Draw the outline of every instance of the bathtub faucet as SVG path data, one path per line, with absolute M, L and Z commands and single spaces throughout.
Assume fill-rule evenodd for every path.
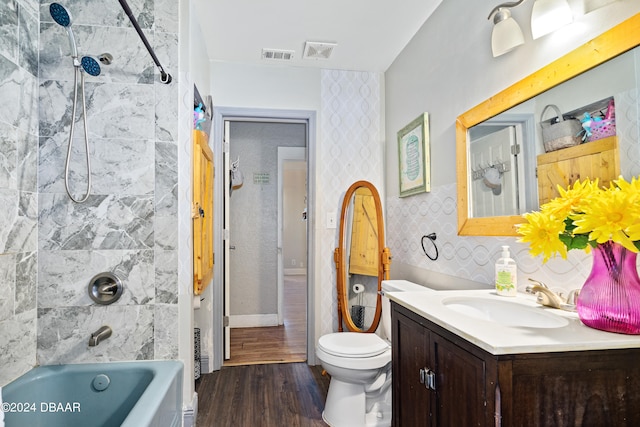
M 89 346 L 96 346 L 102 341 L 108 338 L 112 335 L 112 329 L 108 326 L 103 326 L 96 331 L 97 332 L 92 333 L 90 338 L 89 341 Z

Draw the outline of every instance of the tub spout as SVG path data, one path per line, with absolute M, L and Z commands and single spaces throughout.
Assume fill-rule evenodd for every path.
M 108 326 L 103 326 L 96 331 L 97 332 L 92 333 L 90 338 L 89 341 L 89 346 L 96 346 L 102 341 L 108 338 L 112 335 L 112 329 Z

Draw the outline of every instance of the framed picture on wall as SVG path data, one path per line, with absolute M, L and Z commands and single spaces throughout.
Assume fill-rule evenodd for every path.
M 398 132 L 398 139 L 399 183 L 400 197 L 404 197 L 424 192 L 430 191 L 430 167 L 429 144 L 429 124 L 428 113 L 424 113 L 418 117 Z

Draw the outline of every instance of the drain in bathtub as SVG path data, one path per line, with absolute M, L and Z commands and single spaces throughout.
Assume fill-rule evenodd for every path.
M 102 391 L 106 390 L 109 386 L 110 382 L 110 378 L 107 375 L 103 374 L 99 374 L 94 378 L 92 383 L 93 387 L 96 391 Z

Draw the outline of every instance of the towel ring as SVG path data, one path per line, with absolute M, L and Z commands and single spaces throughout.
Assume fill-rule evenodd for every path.
M 431 233 L 427 235 L 422 236 L 421 243 L 423 251 L 428 258 L 433 261 L 437 260 L 437 259 L 439 255 L 438 249 L 435 242 L 436 238 L 436 233 Z M 432 243 L 435 250 L 435 256 L 432 257 L 427 251 L 425 247 L 425 239 L 430 240 Z

